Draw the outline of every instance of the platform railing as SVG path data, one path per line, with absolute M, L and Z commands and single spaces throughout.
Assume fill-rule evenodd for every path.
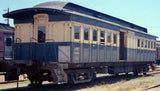
M 19 54 L 21 54 L 21 45 L 17 46 L 18 44 L 16 43 L 21 43 L 23 41 L 19 38 L 16 38 L 15 41 L 15 45 L 13 47 L 14 51 L 13 54 L 13 59 L 15 59 L 14 56 L 15 58 L 14 54 L 15 56 L 18 51 L 17 50 L 19 49 Z M 17 57 L 18 56 L 16 56 L 16 57 Z
M 46 62 L 47 58 L 47 54 L 46 47 L 47 49 L 46 44 L 47 42 L 42 43 L 38 43 L 38 39 L 31 37 L 30 40 L 30 42 L 32 42 L 36 44 L 35 46 L 36 51 L 35 49 L 36 52 L 37 50 L 37 46 L 36 45 L 39 44 L 43 44 L 44 47 L 42 48 L 46 49 L 44 51 L 45 55 L 44 53 L 45 59 L 44 59 Z M 52 43 L 52 47 L 51 47 L 50 51 L 53 51 L 54 52 L 52 56 L 54 57 L 54 53 L 55 55 L 57 60 L 57 56 L 59 55 L 56 55 L 56 50 L 55 43 Z M 54 42 L 54 39 L 45 39 L 45 41 L 49 41 Z M 32 49 L 30 45 L 30 50 L 31 54 L 30 52 L 31 55 L 29 56 L 32 56 Z

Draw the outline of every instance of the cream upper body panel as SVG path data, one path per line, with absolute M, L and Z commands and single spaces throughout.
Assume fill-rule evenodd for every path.
M 34 23 L 29 23 L 19 24 L 15 24 L 15 41 L 19 39 L 22 43 L 29 42 L 37 42 L 38 40 L 38 27 L 45 27 L 46 32 L 45 30 L 46 35 L 45 38 L 45 42 L 70 42 L 70 21 L 65 21 L 55 22 L 51 22 L 47 21 L 49 20 L 48 14 L 38 14 L 34 15 Z
M 34 20 L 34 23 L 15 24 L 15 41 L 17 42 L 19 41 L 23 43 L 28 42 L 38 42 L 38 31 L 39 27 L 45 27 L 45 42 L 68 42 L 87 43 L 92 44 L 105 45 L 119 47 L 120 45 L 120 31 L 125 33 L 125 35 L 124 37 L 126 38 L 125 43 L 126 41 L 125 46 L 126 48 L 137 49 L 151 50 L 155 50 L 155 40 L 153 40 L 141 37 L 135 36 L 135 32 L 131 31 L 127 31 L 123 30 L 117 31 L 109 29 L 91 25 L 77 22 L 73 21 L 59 21 L 49 22 L 49 18 L 48 14 L 37 14 L 33 16 Z M 78 33 L 77 31 L 78 36 L 78 38 L 75 38 L 76 34 L 75 36 L 75 26 L 78 27 Z M 138 40 L 139 38 L 141 42 L 140 41 L 140 46 L 138 46 Z M 95 33 L 92 32 L 95 31 Z M 144 41 L 144 43 L 142 42 Z M 150 46 L 152 47 L 149 47 Z

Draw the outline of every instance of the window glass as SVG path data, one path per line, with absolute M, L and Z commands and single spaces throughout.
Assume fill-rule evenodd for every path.
M 46 30 L 45 26 L 41 26 L 39 27 L 38 28 L 38 43 L 44 43 L 45 41 L 45 37 L 46 33 L 45 35 L 46 31 Z
M 145 48 L 147 48 L 147 40 L 145 40 Z
M 138 39 L 138 41 L 137 46 L 140 47 L 140 39 Z
M 156 48 L 156 43 L 154 41 L 154 48 Z
M 148 48 L 150 48 L 150 41 L 148 41 Z
M 97 30 L 93 30 L 93 41 L 97 41 Z
M 113 43 L 116 44 L 117 42 L 117 36 L 118 35 L 114 34 L 113 39 Z
M 4 59 L 6 59 L 11 58 L 12 60 L 13 56 L 13 50 L 12 52 L 13 48 L 12 50 L 13 40 L 13 36 L 11 35 L 7 35 L 5 36 L 4 37 L 4 41 L 5 45 L 4 48 L 5 50 L 4 55 Z M 1 48 L 0 47 L 0 49 L 1 49 Z
M 100 33 L 100 41 L 103 46 L 105 43 L 104 44 L 105 40 L 105 33 L 106 32 L 102 31 Z
M 75 39 L 79 39 L 80 27 L 76 26 L 74 26 L 74 37 Z
M 105 38 L 104 37 L 104 31 L 101 31 L 101 37 Z
M 11 46 L 12 42 L 12 39 L 10 38 L 6 38 L 6 42 L 5 40 L 6 46 Z
M 153 42 L 151 42 L 151 48 L 153 48 Z
M 144 43 L 143 39 L 142 41 L 141 39 L 141 47 L 143 47 Z
M 88 31 L 90 30 L 88 28 L 84 28 L 84 40 L 89 40 L 88 36 L 89 37 Z
M 13 36 L 9 35 L 7 35 L 4 37 L 5 45 L 6 46 L 12 46 L 13 40 Z
M 107 33 L 107 42 L 111 43 L 111 33 Z

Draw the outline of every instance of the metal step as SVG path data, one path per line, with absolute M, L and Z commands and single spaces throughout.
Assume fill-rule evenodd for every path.
M 63 83 L 67 83 L 67 79 L 66 74 L 63 69 L 63 65 L 57 65 L 59 66 L 55 68 L 54 71 L 57 77 L 58 83 L 59 84 Z

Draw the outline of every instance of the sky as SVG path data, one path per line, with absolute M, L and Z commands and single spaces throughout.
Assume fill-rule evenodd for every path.
M 160 11 L 159 13 L 160 5 L 160 0 L 62 0 L 64 1 L 71 2 L 88 8 L 104 13 L 121 19 L 132 23 L 143 27 L 147 28 L 149 34 L 155 35 L 159 37 L 160 37 Z M 37 4 L 50 1 L 59 1 L 57 0 L 0 0 L 0 23 L 6 23 L 5 18 L 2 17 L 3 14 L 6 13 L 5 9 L 9 8 L 10 11 L 26 8 L 32 7 Z M 10 19 L 10 25 L 14 27 L 13 20 Z M 160 40 L 160 38 L 157 39 Z

